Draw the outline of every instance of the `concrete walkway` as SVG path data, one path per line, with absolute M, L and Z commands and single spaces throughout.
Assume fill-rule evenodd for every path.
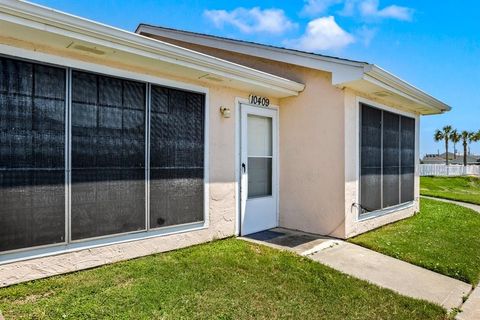
M 443 202 L 454 204 L 468 208 L 478 212 L 479 214 L 480 212 L 480 205 L 472 204 L 464 202 L 456 201 L 445 199 L 435 197 L 427 196 L 420 196 L 423 198 L 440 201 Z
M 449 310 L 460 307 L 463 301 L 463 297 L 470 293 L 472 286 L 468 284 L 431 271 L 350 243 L 344 242 L 334 247 L 314 253 L 310 257 L 314 260 L 320 262 L 340 271 L 410 297 L 426 300 L 442 306 Z
M 477 286 L 475 289 L 470 295 L 468 299 L 463 305 L 461 308 L 462 312 L 457 315 L 456 318 L 458 320 L 476 320 L 480 319 L 480 288 L 477 284 Z
M 379 286 L 390 289 L 404 295 L 438 304 L 449 310 L 460 307 L 463 301 L 463 297 L 470 293 L 472 286 L 462 282 L 413 265 L 356 245 L 343 241 L 285 229 L 278 228 L 243 237 L 243 239 L 280 249 L 287 250 L 306 256 L 313 260 L 329 266 L 339 271 L 370 282 Z

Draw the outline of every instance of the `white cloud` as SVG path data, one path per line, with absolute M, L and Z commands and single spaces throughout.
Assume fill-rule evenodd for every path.
M 398 6 L 396 5 L 391 5 L 379 10 L 379 0 L 365 0 L 360 4 L 359 9 L 361 14 L 366 17 L 390 18 L 405 21 L 412 21 L 413 11 L 411 8 Z
M 312 16 L 313 15 L 325 13 L 329 8 L 335 5 L 342 3 L 345 0 L 304 0 L 304 6 L 302 10 L 302 13 L 306 15 Z
M 358 7 L 359 13 L 365 18 L 385 18 L 394 19 L 402 21 L 411 21 L 413 17 L 414 10 L 411 8 L 401 6 L 393 5 L 388 6 L 381 9 L 379 7 L 379 0 L 364 0 L 359 2 Z M 350 1 L 356 1 L 354 0 L 347 0 Z
M 360 0 L 345 0 L 344 3 L 343 9 L 339 12 L 340 15 L 349 16 L 353 16 L 355 13 L 356 7 L 359 1 Z
M 368 47 L 373 39 L 376 35 L 378 31 L 378 30 L 374 28 L 370 28 L 366 26 L 363 26 L 355 32 L 356 35 L 359 40 L 363 43 L 365 47 Z
M 237 8 L 231 11 L 221 10 L 204 10 L 204 16 L 213 22 L 216 27 L 221 28 L 225 25 L 231 25 L 239 29 L 241 32 L 246 33 L 262 32 L 274 34 L 281 34 L 298 26 L 290 20 L 282 9 L 261 9 L 258 7 L 248 9 L 246 8 Z
M 300 38 L 292 40 L 284 41 L 285 45 L 301 50 L 312 52 L 323 51 L 337 51 L 355 42 L 354 36 L 347 32 L 338 25 L 333 16 L 331 16 L 318 18 L 309 22 L 305 32 Z

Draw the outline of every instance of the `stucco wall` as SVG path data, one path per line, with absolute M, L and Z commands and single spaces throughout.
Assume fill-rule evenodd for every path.
M 413 206 L 405 209 L 374 218 L 361 221 L 358 218 L 358 208 L 352 204 L 358 203 L 359 195 L 359 148 L 360 138 L 359 134 L 360 130 L 358 97 L 367 99 L 374 103 L 392 108 L 395 107 L 379 99 L 348 90 L 345 90 L 345 158 L 345 234 L 347 238 L 351 237 L 410 216 L 419 211 L 419 192 L 420 188 L 419 167 L 418 160 L 416 161 L 415 172 L 415 201 Z M 420 116 L 411 114 L 416 118 L 416 134 L 415 138 L 416 142 L 415 159 L 419 159 L 419 134 Z
M 331 85 L 330 74 L 306 69 L 297 68 L 296 72 L 301 75 L 306 87 L 305 91 L 297 97 L 286 98 L 281 100 L 280 114 L 280 165 L 281 170 L 280 181 L 280 225 L 284 227 L 341 238 L 345 237 L 344 214 L 344 120 L 343 92 Z
M 138 257 L 154 253 L 176 249 L 216 239 L 232 236 L 235 232 L 236 215 L 235 174 L 235 115 L 232 111 L 232 118 L 228 119 L 223 118 L 219 111 L 220 106 L 229 106 L 234 111 L 236 97 L 248 98 L 248 93 L 203 81 L 191 81 L 177 77 L 168 76 L 150 68 L 147 74 L 157 77 L 205 87 L 209 89 L 209 117 L 208 122 L 209 138 L 208 142 L 209 154 L 209 197 L 208 226 L 202 230 L 162 236 L 83 250 L 8 264 L 0 265 L 0 286 L 4 286 L 57 274 L 75 271 L 105 264 Z M 29 43 L 22 48 L 53 55 L 60 55 L 64 58 L 78 59 L 103 66 L 107 65 L 119 69 L 143 73 L 143 69 L 137 69 L 132 65 L 110 62 L 87 55 L 82 57 L 64 52 L 52 51 L 46 46 L 37 46 Z M 12 44 L 22 45 L 11 39 Z
M 345 237 L 344 210 L 345 182 L 344 171 L 344 95 L 342 90 L 332 86 L 329 73 L 274 61 L 183 42 L 155 36 L 155 38 L 228 60 L 302 83 L 307 86 L 297 97 L 279 99 L 279 140 L 280 144 L 279 157 L 280 170 L 279 197 L 279 222 L 281 227 L 294 229 L 341 238 Z

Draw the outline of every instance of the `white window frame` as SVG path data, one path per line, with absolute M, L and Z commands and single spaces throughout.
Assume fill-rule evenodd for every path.
M 356 144 L 357 148 L 356 153 L 357 161 L 356 165 L 357 169 L 357 196 L 356 203 L 361 205 L 361 134 L 362 130 L 361 123 L 361 105 L 364 104 L 377 108 L 381 110 L 393 113 L 398 115 L 412 118 L 415 122 L 415 161 L 414 180 L 418 171 L 418 146 L 419 115 L 414 113 L 390 107 L 381 103 L 363 97 L 357 96 L 355 106 L 356 104 L 357 132 L 357 139 Z M 370 213 L 361 214 L 361 209 L 358 207 L 357 214 L 357 221 L 363 221 L 373 219 L 399 211 L 411 208 L 415 205 L 415 200 L 369 212 Z M 414 186 L 414 196 L 415 198 L 416 189 Z M 383 189 L 383 182 L 382 187 Z
M 209 187 L 209 100 L 209 88 L 155 76 L 138 73 L 97 64 L 28 50 L 0 44 L 0 56 L 16 60 L 48 65 L 61 68 L 66 70 L 67 92 L 66 98 L 65 139 L 66 146 L 65 163 L 66 180 L 65 189 L 66 194 L 65 209 L 65 241 L 61 243 L 50 244 L 4 251 L 0 253 L 0 265 L 15 262 L 81 250 L 162 236 L 196 231 L 209 228 L 210 223 L 209 214 L 209 200 L 210 196 Z M 204 94 L 205 95 L 204 134 L 204 198 L 203 221 L 149 229 L 148 213 L 149 209 L 149 176 L 146 176 L 146 210 L 145 217 L 147 224 L 144 230 L 128 232 L 72 241 L 71 236 L 71 161 L 70 157 L 71 149 L 71 70 L 76 70 L 141 82 L 146 84 L 147 97 L 149 97 L 151 84 Z M 147 144 L 150 133 L 150 100 L 147 99 L 146 117 L 148 122 L 145 144 L 148 150 Z M 150 154 L 146 152 L 146 157 Z M 147 171 L 147 161 L 145 165 Z

